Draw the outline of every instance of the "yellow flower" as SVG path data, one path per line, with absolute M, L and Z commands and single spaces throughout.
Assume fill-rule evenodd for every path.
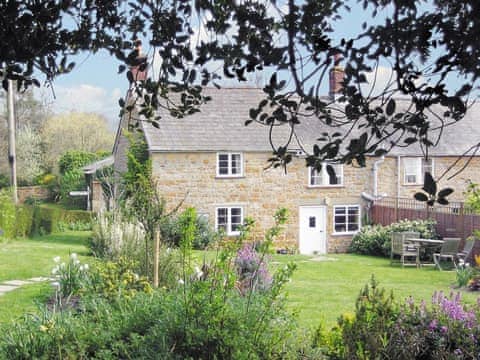
M 343 319 L 347 322 L 353 322 L 355 319 L 355 314 L 350 312 L 346 312 L 342 314 Z
M 476 266 L 480 266 L 480 255 L 475 254 L 475 256 L 474 254 Z
M 48 327 L 44 325 L 41 325 L 39 328 L 41 332 L 44 332 L 48 331 Z

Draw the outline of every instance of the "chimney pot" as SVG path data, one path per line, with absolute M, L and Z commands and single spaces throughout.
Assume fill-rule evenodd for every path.
M 342 87 L 342 83 L 344 80 L 345 75 L 344 68 L 338 64 L 342 59 L 341 54 L 337 52 L 334 55 L 334 63 L 333 67 L 330 71 L 329 76 L 329 96 L 334 99 L 341 93 Z

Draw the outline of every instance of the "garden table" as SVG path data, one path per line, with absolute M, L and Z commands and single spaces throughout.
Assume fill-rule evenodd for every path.
M 414 244 L 419 247 L 420 251 L 422 249 L 424 249 L 432 248 L 440 246 L 445 242 L 442 240 L 433 239 L 421 238 L 408 238 L 405 240 Z M 428 263 L 430 262 L 421 262 L 419 259 L 420 263 L 420 266 L 427 265 L 433 265 L 434 267 L 435 263 L 434 262 Z

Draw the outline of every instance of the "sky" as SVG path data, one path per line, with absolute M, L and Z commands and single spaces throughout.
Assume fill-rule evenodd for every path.
M 120 109 L 118 103 L 119 98 L 124 97 L 128 87 L 128 81 L 125 74 L 118 74 L 118 70 L 119 62 L 105 51 L 102 51 L 96 54 L 83 54 L 71 59 L 77 64 L 71 73 L 62 75 L 55 79 L 52 87 L 43 86 L 40 90 L 36 91 L 37 96 L 40 96 L 53 112 L 58 113 L 73 111 L 98 113 L 106 117 L 113 129 L 118 121 L 118 114 Z
M 105 51 L 101 51 L 96 54 L 83 54 L 70 59 L 77 64 L 70 74 L 60 76 L 53 82 L 53 89 L 44 87 L 36 92 L 50 107 L 53 112 L 59 113 L 72 111 L 91 112 L 99 113 L 107 118 L 113 130 L 118 122 L 119 107 L 118 102 L 119 98 L 124 97 L 128 87 L 128 83 L 125 73 L 118 74 L 119 61 Z M 353 36 L 358 32 L 363 21 L 368 21 L 370 25 L 374 20 L 366 19 L 368 13 L 360 9 L 357 3 L 352 11 L 343 14 L 343 19 L 338 22 L 338 39 L 342 36 L 348 37 Z M 391 71 L 386 64 L 381 64 L 377 81 L 377 86 L 381 86 L 390 76 Z M 264 81 L 269 77 L 261 75 L 251 80 L 246 86 L 262 86 Z M 328 94 L 328 76 L 322 90 L 324 94 Z M 240 85 L 231 82 L 223 85 L 231 86 Z M 386 16 L 389 10 L 384 10 Z M 374 21 L 378 21 L 382 16 Z M 148 47 L 143 50 L 148 51 Z M 373 76 L 367 77 L 373 79 Z
M 62 75 L 56 78 L 52 88 L 43 87 L 35 93 L 47 104 L 53 112 L 60 113 L 72 111 L 91 112 L 98 113 L 106 117 L 113 129 L 118 122 L 119 107 L 118 102 L 119 98 L 124 97 L 128 87 L 128 83 L 125 73 L 118 74 L 118 67 L 121 63 L 111 56 L 105 50 L 95 54 L 83 54 L 69 59 L 77 64 L 71 73 Z M 344 18 L 339 24 L 340 29 L 339 34 L 346 36 L 352 36 L 360 27 L 361 22 L 355 14 L 355 9 L 350 13 L 346 13 Z M 230 81 L 221 85 L 225 86 L 263 86 L 264 81 L 268 80 L 269 76 L 260 74 L 251 78 L 248 84 L 240 84 Z M 328 77 L 325 82 L 324 93 L 328 94 Z M 197 29 L 195 34 L 202 33 L 201 29 Z M 148 51 L 148 47 L 144 45 L 144 51 Z

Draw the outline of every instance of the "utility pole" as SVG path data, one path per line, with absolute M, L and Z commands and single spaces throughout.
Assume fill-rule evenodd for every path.
M 13 195 L 13 199 L 16 205 L 18 203 L 17 188 L 16 162 L 16 156 L 15 133 L 15 124 L 14 105 L 14 101 L 13 84 L 12 80 L 8 80 L 8 128 L 9 150 L 8 156 L 11 172 L 11 184 Z

